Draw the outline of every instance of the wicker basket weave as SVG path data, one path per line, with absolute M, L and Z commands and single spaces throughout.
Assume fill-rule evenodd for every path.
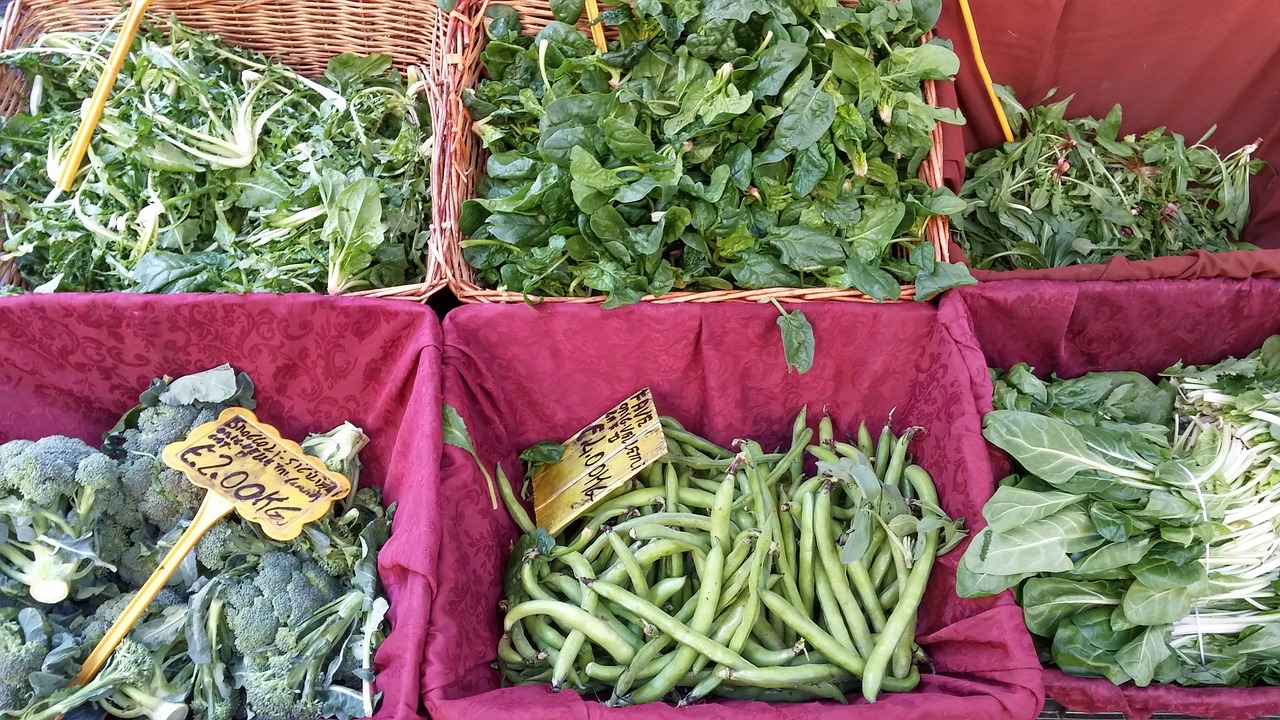
M 446 72 L 445 123 L 437 138 L 437 151 L 450 155 L 443 174 L 436 179 L 435 200 L 445 219 L 434 227 L 432 241 L 441 245 L 448 286 L 461 301 L 471 303 L 536 302 L 602 303 L 604 296 L 528 298 L 520 293 L 487 289 L 476 285 L 474 272 L 464 259 L 459 221 L 463 201 L 474 198 L 477 180 L 484 171 L 487 155 L 472 128 L 472 121 L 462 102 L 462 90 L 475 87 L 484 74 L 480 58 L 486 38 L 483 23 L 489 0 L 475 0 L 451 14 L 446 35 Z M 641 301 L 659 303 L 709 303 L 739 300 L 758 301 L 771 298 L 789 302 L 823 301 L 876 302 L 859 291 L 821 287 L 807 288 L 736 289 L 701 292 L 670 292 L 660 297 L 646 296 Z M 519 13 L 525 34 L 534 34 L 554 19 L 547 0 L 501 0 Z M 920 166 L 920 176 L 931 188 L 939 188 L 943 183 L 942 129 L 940 124 L 932 133 L 933 148 Z M 929 219 L 923 235 L 934 244 L 936 260 L 949 262 L 949 223 L 943 215 Z M 931 79 L 923 83 L 924 101 L 936 106 L 936 86 Z M 914 285 L 902 286 L 900 301 L 914 298 Z M 579 31 L 588 32 L 589 25 L 585 15 L 578 24 Z M 616 28 L 605 29 L 611 39 L 616 36 Z
M 414 65 L 425 80 L 417 90 L 424 93 L 432 113 L 432 135 L 438 137 L 443 105 L 443 22 L 434 0 L 154 0 L 148 15 L 160 22 L 173 13 L 186 27 L 218 34 L 225 42 L 261 52 L 310 77 L 322 75 L 330 59 L 346 51 L 362 55 L 378 53 L 390 56 L 401 70 Z M 119 0 L 10 0 L 0 32 L 0 51 L 31 43 L 47 31 L 95 32 L 122 10 Z M 350 293 L 356 295 L 423 300 L 445 286 L 442 255 L 429 243 L 425 278 L 421 283 Z M 0 114 L 11 116 L 24 106 L 28 93 L 18 73 L 0 67 Z M 17 284 L 20 279 L 12 263 L 0 263 L 0 284 Z M 444 156 L 434 153 L 430 170 L 433 180 L 442 174 Z M 432 200 L 433 226 L 439 224 L 440 204 Z

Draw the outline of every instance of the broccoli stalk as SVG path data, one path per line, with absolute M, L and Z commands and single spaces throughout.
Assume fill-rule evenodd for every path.
M 184 653 L 170 658 L 168 662 L 181 666 L 173 680 L 167 679 L 160 654 L 151 663 L 152 670 L 148 682 L 122 684 L 116 688 L 115 692 L 99 701 L 99 705 L 111 715 L 118 718 L 146 718 L 150 720 L 185 720 L 189 713 L 189 708 L 185 701 L 190 692 L 194 666 L 190 665 Z
M 223 631 L 224 600 L 215 596 L 209 603 L 205 617 L 194 621 L 200 623 L 204 637 L 208 638 L 208 655 L 199 658 L 191 657 L 195 665 L 191 703 L 193 710 L 205 720 L 229 720 L 239 708 L 238 696 L 233 693 L 228 678 L 227 665 L 224 657 L 232 642 Z M 193 601 L 193 606 L 199 602 Z
M 30 674 L 40 670 L 50 647 L 45 619 L 39 611 L 33 608 L 25 608 L 19 611 L 13 608 L 2 608 L 0 612 L 0 715 L 19 712 L 31 700 L 32 690 L 29 680 Z
M 86 502 L 92 504 L 93 490 L 83 487 L 78 500 L 65 517 L 57 512 L 12 498 L 0 500 L 0 515 L 8 516 L 13 524 L 11 536 L 0 544 L 0 573 L 25 585 L 31 598 L 42 604 L 55 604 L 64 600 L 70 595 L 73 583 L 93 573 L 99 566 L 114 572 L 115 567 L 98 559 L 93 547 L 91 525 L 94 519 L 82 512 Z
M 7 562 L 0 566 L 0 571 L 11 578 L 26 585 L 31 598 L 40 603 L 51 605 L 64 601 L 70 594 L 72 583 L 91 574 L 96 567 L 103 567 L 114 572 L 114 567 L 96 560 L 91 551 L 77 546 L 83 545 L 88 538 L 82 538 L 73 545 L 57 541 L 47 536 L 42 535 L 32 542 L 21 542 L 12 540 L 0 546 L 0 556 Z

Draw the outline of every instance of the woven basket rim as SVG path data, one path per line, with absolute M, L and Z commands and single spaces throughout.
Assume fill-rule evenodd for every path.
M 480 53 L 487 39 L 483 29 L 483 17 L 491 0 L 472 0 L 470 14 L 456 10 L 451 15 L 446 35 L 447 135 L 441 135 L 448 145 L 451 160 L 437 198 L 447 205 L 448 214 L 432 236 L 432 241 L 441 243 L 445 278 L 452 293 L 463 303 L 496 303 L 533 302 L 589 304 L 603 303 L 608 299 L 600 295 L 563 297 L 527 296 L 521 293 L 482 287 L 475 282 L 473 269 L 466 263 L 461 244 L 463 239 L 458 222 L 463 200 L 474 198 L 474 182 L 483 171 L 482 159 L 488 155 L 471 133 L 472 119 L 461 101 L 462 91 L 481 78 Z M 659 297 L 646 295 L 639 302 L 660 304 L 669 303 L 759 302 L 774 298 L 784 302 L 880 302 L 856 290 L 841 290 L 828 287 L 778 288 L 672 292 Z M 943 126 L 938 122 L 931 134 L 932 146 L 919 168 L 920 177 L 932 188 L 943 187 Z M 934 216 L 927 221 L 922 236 L 933 244 L 935 261 L 950 262 L 950 225 L 947 216 Z M 550 10 L 547 0 L 525 0 L 521 2 L 503 2 L 525 18 L 529 5 Z M 937 106 L 936 81 L 926 79 L 921 86 L 927 103 Z M 883 303 L 906 302 L 914 298 L 914 284 L 902 284 L 898 300 Z M 459 149 L 473 146 L 477 162 L 469 165 Z M 934 36 L 930 31 L 920 40 L 924 43 Z
M 396 61 L 397 67 L 415 69 L 424 80 L 417 91 L 423 93 L 431 113 L 431 131 L 433 140 L 439 137 L 443 122 L 445 64 L 442 51 L 445 41 L 443 16 L 433 0 L 410 0 L 424 9 L 430 7 L 434 14 L 425 19 L 431 27 L 429 34 L 421 38 L 423 63 Z M 161 28 L 170 12 L 185 21 L 194 13 L 218 11 L 233 12 L 239 17 L 257 10 L 270 10 L 283 5 L 324 9 L 335 8 L 335 4 L 322 0 L 157 0 L 158 10 L 154 7 L 147 14 L 148 20 Z M 423 256 L 424 275 L 421 281 L 393 287 L 369 289 L 343 293 L 347 295 L 423 301 L 448 286 L 444 265 L 444 257 L 439 248 L 429 237 Z M 0 25 L 0 52 L 19 46 L 19 39 L 28 34 L 44 35 L 45 27 L 32 9 L 35 0 L 10 0 Z M 431 219 L 427 229 L 434 230 L 440 208 L 435 198 L 439 169 L 434 147 L 430 171 L 432 199 Z M 13 261 L 0 261 L 0 287 L 22 284 L 22 279 Z M 80 14 L 92 1 L 47 0 L 49 6 Z M 405 12 L 405 0 L 362 0 L 366 6 L 385 6 L 399 17 Z M 0 83 L 0 112 L 21 87 L 16 83 Z M 326 20 L 316 19 L 318 31 L 329 33 L 334 29 Z M 298 27 L 276 31 L 283 35 L 298 35 Z M 115 15 L 92 16 L 94 23 L 101 23 Z M 343 51 L 329 52 L 330 58 Z M 244 46 L 228 38 L 230 44 Z M 287 60 L 275 58 L 288 66 Z

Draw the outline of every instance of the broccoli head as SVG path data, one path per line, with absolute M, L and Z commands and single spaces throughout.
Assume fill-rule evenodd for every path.
M 135 502 L 143 518 L 164 532 L 176 526 L 185 515 L 194 511 L 203 499 L 205 491 L 192 483 L 182 472 L 169 468 L 159 459 L 146 455 L 128 455 L 122 462 L 122 485 Z
M 66 688 L 36 702 L 26 708 L 22 715 L 23 720 L 49 720 L 61 716 L 87 702 L 100 698 L 114 689 L 123 686 L 136 686 L 147 687 L 151 682 L 154 670 L 153 653 L 146 646 L 126 638 L 119 645 L 95 678 L 82 685 Z M 170 717 L 163 720 L 174 720 Z
M 119 493 L 113 462 L 77 439 L 55 436 L 32 442 L 9 443 L 5 447 L 0 499 L 9 528 L 0 547 L 0 573 L 26 587 L 31 598 L 41 603 L 54 604 L 68 598 L 76 582 L 98 573 L 99 569 L 114 571 L 114 565 L 99 558 L 95 534 L 99 529 L 115 524 L 116 517 L 103 513 Z M 106 497 L 102 507 L 98 502 L 99 496 Z M 107 536 L 108 544 L 115 542 Z
M 315 613 L 341 595 L 342 589 L 336 580 L 312 559 L 289 550 L 278 549 L 263 553 L 255 570 L 232 577 L 224 576 L 227 624 L 239 652 L 247 654 L 262 650 L 278 642 L 280 630 L 303 623 Z
M 213 525 L 197 544 L 195 551 L 198 562 L 208 571 L 221 572 L 228 567 L 241 565 L 278 547 L 278 543 L 265 537 L 255 524 L 234 519 L 223 519 Z
M 81 440 L 62 436 L 51 436 L 33 442 L 17 441 L 5 444 L 17 446 L 5 452 L 0 470 L 0 488 L 9 494 L 16 495 L 41 508 L 57 509 L 69 498 L 73 497 L 81 487 L 76 479 L 77 468 L 83 460 L 97 452 Z
M 324 686 L 323 679 L 331 659 L 362 618 L 365 598 L 361 592 L 351 592 L 337 598 L 297 624 L 282 628 L 271 651 L 250 655 L 243 678 L 247 707 L 253 714 L 274 720 L 310 720 L 317 717 L 321 703 L 316 690 Z
M 39 611 L 33 608 L 25 608 L 20 611 L 14 608 L 1 608 L 0 613 L 0 713 L 16 713 L 26 707 L 32 699 L 32 688 L 28 677 L 33 673 L 40 671 L 44 660 L 50 649 L 49 639 L 45 621 Z
M 247 708 L 254 716 L 270 720 L 313 720 L 320 716 L 321 703 L 315 697 L 299 690 L 303 683 L 293 659 L 284 654 L 264 654 L 252 656 L 246 665 L 243 681 Z
M 73 628 L 79 639 L 80 645 L 87 652 L 98 644 L 135 596 L 137 591 L 131 591 L 116 596 L 99 604 L 92 614 L 85 617 L 83 624 Z M 163 588 L 148 606 L 146 611 L 139 621 L 138 625 L 163 612 L 166 608 L 187 603 L 183 594 L 171 588 Z

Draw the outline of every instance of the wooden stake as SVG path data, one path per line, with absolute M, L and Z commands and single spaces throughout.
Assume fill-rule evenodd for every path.
M 84 110 L 81 122 L 71 144 L 69 152 L 63 163 L 57 186 L 59 192 L 70 192 L 74 185 L 76 177 L 112 90 L 151 0 L 133 0 L 110 56 L 88 105 Z

